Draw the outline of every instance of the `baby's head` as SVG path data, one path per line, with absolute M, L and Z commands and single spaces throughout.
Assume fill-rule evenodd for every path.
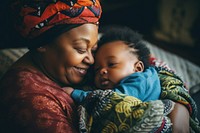
M 150 51 L 142 41 L 142 36 L 134 31 L 127 27 L 112 27 L 108 29 L 107 30 L 100 39 L 99 43 L 98 44 L 98 49 L 95 55 L 95 83 L 97 88 L 104 89 L 111 89 L 116 85 L 120 82 L 119 81 L 131 74 L 135 73 L 136 72 L 143 72 L 148 66 L 149 68 L 149 63 Z

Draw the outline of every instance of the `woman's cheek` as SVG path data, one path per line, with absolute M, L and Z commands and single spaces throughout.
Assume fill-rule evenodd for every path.
M 77 54 L 72 54 L 74 55 L 69 55 L 65 56 L 64 61 L 65 59 L 66 64 L 70 66 L 75 66 L 81 63 L 82 63 L 82 62 L 84 58 L 85 57 Z

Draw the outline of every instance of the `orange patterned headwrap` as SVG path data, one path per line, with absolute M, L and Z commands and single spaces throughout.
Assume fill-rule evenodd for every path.
M 99 0 L 15 0 L 12 4 L 13 14 L 15 18 L 13 19 L 15 22 L 15 26 L 16 28 L 24 38 L 31 39 L 32 39 L 38 36 L 48 30 L 57 25 L 66 24 L 76 24 L 93 23 L 97 24 L 102 12 Z

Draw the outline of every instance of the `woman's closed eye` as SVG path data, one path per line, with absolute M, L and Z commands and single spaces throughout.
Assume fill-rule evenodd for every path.
M 83 54 L 87 52 L 87 50 L 83 48 L 75 48 L 78 53 Z

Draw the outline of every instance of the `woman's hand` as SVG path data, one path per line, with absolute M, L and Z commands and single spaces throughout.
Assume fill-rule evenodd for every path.
M 61 88 L 68 94 L 71 95 L 71 93 L 75 90 L 71 87 L 65 87 Z
M 191 132 L 189 130 L 189 113 L 186 107 L 183 105 L 179 103 L 175 103 L 175 105 L 173 111 L 168 115 L 171 120 L 172 124 L 173 124 L 172 127 L 173 133 L 187 133 Z

